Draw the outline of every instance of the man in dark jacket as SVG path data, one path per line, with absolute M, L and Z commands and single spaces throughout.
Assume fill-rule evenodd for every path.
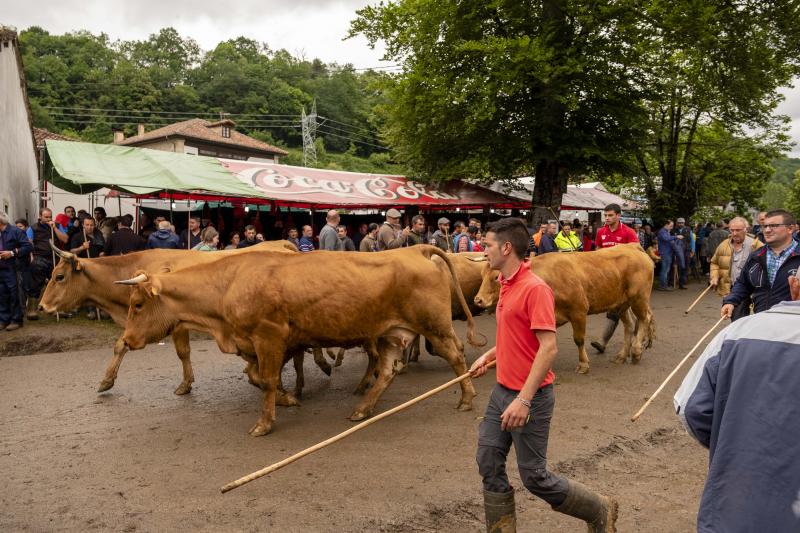
M 23 313 L 19 298 L 16 265 L 17 257 L 26 256 L 32 252 L 32 245 L 25 232 L 10 223 L 8 215 L 0 210 L 0 330 L 10 331 L 18 329 L 23 325 Z
M 60 247 L 67 243 L 69 239 L 68 234 L 64 231 L 53 221 L 52 212 L 49 208 L 41 208 L 39 220 L 30 227 L 33 233 L 33 261 L 30 266 L 30 283 L 27 294 L 26 319 L 33 320 L 38 320 L 38 301 L 41 291 L 50 277 L 54 267 L 53 258 L 53 252 L 49 243 L 54 239 L 54 244 Z
M 673 234 L 681 237 L 681 242 L 677 243 L 676 255 L 682 260 L 676 261 L 679 268 L 679 289 L 687 289 L 688 277 L 688 273 L 690 269 L 691 262 L 693 261 L 694 251 L 692 248 L 691 229 L 686 224 L 684 218 L 678 218 L 674 229 Z
M 246 248 L 254 245 L 260 242 L 256 238 L 256 228 L 252 225 L 247 225 L 244 232 L 245 239 L 241 240 L 237 247 L 239 249 Z
M 555 237 L 557 233 L 557 222 L 549 222 L 547 229 L 540 239 L 538 248 L 537 255 L 541 255 L 546 253 L 557 252 L 558 250 L 555 244 Z
M 101 231 L 96 228 L 95 221 L 92 217 L 83 218 L 81 231 L 75 233 L 70 241 L 69 247 L 71 252 L 82 258 L 96 258 L 104 255 L 105 241 Z
M 787 280 L 792 300 L 781 302 L 762 313 L 745 317 L 733 323 L 717 335 L 691 369 L 674 397 L 676 411 L 690 435 L 710 451 L 708 474 L 697 515 L 697 531 L 703 533 L 757 531 L 769 532 L 800 531 L 800 438 L 796 423 L 800 401 L 800 330 L 800 279 L 795 275 Z M 763 233 L 769 242 L 770 236 L 768 230 Z
M 188 223 L 188 229 L 183 231 L 180 236 L 180 249 L 190 250 L 201 243 L 201 235 L 200 218 L 196 216 L 190 216 Z
M 731 291 L 723 300 L 721 316 L 731 317 L 735 306 L 740 304 L 748 295 L 752 297 L 755 313 L 765 311 L 780 302 L 790 300 L 790 286 L 787 278 L 795 275 L 800 267 L 800 243 L 792 239 L 792 231 L 796 222 L 792 213 L 779 209 L 768 212 L 762 229 L 767 244 L 750 255 Z
M 347 234 L 347 228 L 343 225 L 338 225 L 337 228 L 337 238 L 339 242 L 337 250 L 340 251 L 356 251 L 355 245 L 352 240 Z
M 107 241 L 105 247 L 105 255 L 111 255 L 112 256 L 121 255 L 144 249 L 146 243 L 143 238 L 136 234 L 132 231 L 133 217 L 127 214 L 119 218 L 117 231 L 113 233 Z
M 148 249 L 181 249 L 180 241 L 177 235 L 171 231 L 171 224 L 167 220 L 163 220 L 158 223 L 158 230 L 152 233 L 148 239 L 146 247 Z

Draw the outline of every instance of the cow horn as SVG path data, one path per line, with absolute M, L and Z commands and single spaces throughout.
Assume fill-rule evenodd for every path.
M 58 256 L 67 260 L 73 260 L 77 257 L 72 252 L 66 252 L 56 247 L 52 240 L 48 240 L 49 244 L 52 249 Z
M 148 274 L 142 273 L 132 278 L 127 280 L 115 281 L 114 284 L 133 285 L 137 285 L 137 284 L 148 280 Z
M 484 262 L 488 260 L 485 256 L 481 256 L 483 257 L 467 257 L 468 260 L 475 262 Z

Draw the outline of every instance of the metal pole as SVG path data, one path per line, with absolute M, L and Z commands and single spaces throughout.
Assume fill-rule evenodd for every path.
M 55 255 L 55 250 L 51 247 L 52 261 L 53 267 L 54 269 L 56 264 Z M 51 231 L 51 242 L 55 247 L 55 242 L 54 229 L 51 225 L 50 227 Z M 59 311 L 56 311 L 57 324 L 60 320 Z M 51 272 L 51 277 L 52 275 L 52 270 Z

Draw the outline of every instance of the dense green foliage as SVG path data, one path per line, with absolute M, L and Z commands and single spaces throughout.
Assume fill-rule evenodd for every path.
M 568 179 L 588 173 L 610 174 L 615 169 L 643 191 L 656 218 L 692 215 L 698 207 L 710 202 L 733 202 L 738 209 L 758 203 L 771 170 L 768 162 L 786 147 L 782 118 L 772 116 L 779 99 L 778 90 L 800 72 L 800 26 L 794 23 L 800 11 L 797 0 L 762 2 L 718 0 L 705 1 L 617 0 L 586 2 L 564 0 L 467 2 L 448 0 L 399 0 L 361 9 L 351 31 L 387 45 L 387 58 L 404 64 L 405 74 L 385 81 L 388 103 L 387 139 L 412 168 L 432 176 L 509 177 L 532 172 L 537 177 L 532 204 L 557 209 Z M 535 218 L 547 217 L 546 209 L 538 209 Z
M 272 51 L 265 44 L 241 37 L 223 42 L 205 54 L 193 40 L 181 36 L 173 28 L 166 28 L 142 41 L 110 41 L 107 36 L 81 32 L 53 36 L 36 26 L 20 33 L 21 49 L 35 125 L 92 142 L 112 142 L 112 128 L 123 129 L 127 135 L 134 134 L 139 123 L 151 129 L 197 116 L 214 119 L 224 112 L 237 123 L 237 129 L 265 141 L 288 147 L 301 146 L 300 114 L 304 108 L 309 112 L 314 99 L 321 119 L 318 133 L 327 151 L 351 154 L 362 165 L 374 165 L 377 172 L 386 169 L 388 150 L 383 146 L 379 133 L 381 122 L 373 109 L 382 102 L 381 94 L 373 88 L 383 75 L 372 71 L 357 72 L 352 65 L 339 65 L 299 59 L 284 50 Z

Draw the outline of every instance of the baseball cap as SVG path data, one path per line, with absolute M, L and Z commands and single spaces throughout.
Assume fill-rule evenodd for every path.
M 445 217 L 441 217 L 440 219 L 439 217 L 437 224 L 440 225 L 446 224 L 450 224 L 450 220 Z
M 676 222 L 681 223 L 685 223 L 685 219 L 683 218 L 677 218 Z
M 386 216 L 392 218 L 399 218 L 402 216 L 400 212 L 397 209 L 391 208 L 386 212 Z

